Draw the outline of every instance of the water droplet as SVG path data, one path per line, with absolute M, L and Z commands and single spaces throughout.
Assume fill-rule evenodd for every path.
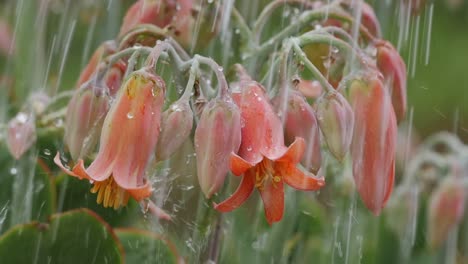
M 250 146 L 248 146 L 247 149 L 247 151 L 252 151 L 252 147 Z
M 134 118 L 134 114 L 130 112 L 127 113 L 127 118 L 129 119 L 133 119 Z
M 10 169 L 10 173 L 13 175 L 16 175 L 17 173 L 17 168 L 13 167 Z
M 48 156 L 52 155 L 51 154 L 51 151 L 48 149 L 44 149 L 43 153 Z

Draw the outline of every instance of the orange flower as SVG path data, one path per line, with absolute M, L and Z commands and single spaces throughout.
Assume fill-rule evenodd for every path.
M 146 179 L 145 171 L 155 149 L 160 129 L 161 110 L 165 96 L 165 84 L 161 78 L 145 71 L 141 70 L 131 75 L 119 91 L 115 102 L 111 107 L 104 121 L 101 134 L 99 151 L 95 160 L 85 169 L 83 159 L 78 160 L 72 171 L 68 170 L 62 164 L 58 153 L 54 160 L 67 174 L 83 179 L 90 180 L 94 185 L 90 192 L 97 193 L 97 203 L 107 207 L 112 207 L 116 209 L 127 204 L 130 196 L 139 201 L 150 196 L 152 191 L 151 184 Z
M 281 220 L 284 212 L 284 183 L 301 190 L 318 190 L 325 184 L 323 177 L 317 178 L 312 174 L 301 170 L 297 166 L 301 159 L 305 148 L 304 138 L 297 138 L 288 148 L 284 144 L 284 136 L 281 121 L 274 112 L 262 86 L 254 81 L 243 81 L 240 85 L 242 93 L 233 93 L 233 98 L 241 110 L 242 127 L 241 132 L 242 141 L 238 154 L 231 154 L 231 170 L 236 176 L 243 175 L 240 185 L 233 195 L 219 204 L 215 204 L 215 209 L 222 212 L 228 212 L 234 210 L 244 203 L 256 187 L 259 191 L 265 207 L 265 214 L 269 225 Z

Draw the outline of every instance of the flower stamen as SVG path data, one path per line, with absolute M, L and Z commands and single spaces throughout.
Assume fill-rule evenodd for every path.
M 93 187 L 90 189 L 91 193 L 97 193 L 97 203 L 100 204 L 102 203 L 105 208 L 112 207 L 116 210 L 127 205 L 130 196 L 128 192 L 123 189 L 114 181 L 113 177 L 110 177 L 105 180 L 100 182 L 95 182 Z

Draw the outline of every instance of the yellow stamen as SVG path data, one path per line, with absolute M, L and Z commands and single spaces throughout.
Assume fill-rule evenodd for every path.
M 95 182 L 94 185 L 91 189 L 91 193 L 97 193 L 97 203 L 100 204 L 102 203 L 105 208 L 112 207 L 116 210 L 121 207 L 126 206 L 130 197 L 129 193 L 123 189 L 114 181 L 113 177 L 110 177 L 105 180 L 100 182 Z
M 271 161 L 267 159 L 263 159 L 257 166 L 255 169 L 256 170 L 255 179 L 255 187 L 259 189 L 259 190 L 263 190 L 266 184 L 271 181 L 274 187 L 276 188 L 276 184 L 274 183 L 277 183 L 281 181 L 281 176 L 275 175 L 277 176 L 273 176 L 274 170 L 272 165 L 272 161 Z

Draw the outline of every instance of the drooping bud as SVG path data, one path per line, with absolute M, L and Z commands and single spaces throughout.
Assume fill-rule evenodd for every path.
M 353 161 L 353 174 L 357 189 L 365 205 L 377 216 L 388 200 L 393 189 L 395 164 L 396 140 L 397 126 L 394 111 L 390 100 L 390 96 L 375 72 L 368 75 L 363 78 L 352 80 L 349 89 L 350 100 L 352 104 L 355 119 L 351 147 L 351 154 Z
M 216 98 L 210 101 L 204 108 L 195 132 L 195 147 L 197 162 L 197 168 L 199 183 L 204 194 L 208 198 L 218 191 L 222 185 L 229 170 L 231 153 L 238 151 L 241 143 L 241 121 L 239 109 L 229 96 L 224 98 Z
M 446 240 L 449 233 L 460 221 L 463 217 L 465 205 L 465 192 L 463 184 L 460 183 L 460 178 L 450 176 L 445 178 L 431 196 L 429 204 L 428 223 L 429 243 L 432 248 L 436 248 L 442 244 Z
M 368 29 L 371 34 L 378 37 L 381 35 L 381 31 L 380 24 L 375 13 L 373 9 L 369 4 L 364 1 L 362 1 L 361 12 L 361 24 Z
M 306 168 L 314 173 L 316 173 L 320 168 L 322 158 L 320 150 L 320 136 L 317 121 L 314 110 L 312 108 L 307 102 L 300 92 L 293 90 L 289 90 L 288 101 L 284 127 L 285 129 L 285 134 L 286 142 L 289 146 L 298 136 L 304 139 L 306 144 L 305 150 L 301 162 L 304 166 Z
M 51 100 L 49 96 L 45 93 L 41 91 L 40 92 L 36 92 L 32 93 L 28 100 L 28 102 L 30 105 L 35 114 L 38 115 L 42 114 L 46 109 L 48 105 Z
M 65 123 L 65 132 L 64 139 L 65 143 L 68 147 L 70 153 L 73 160 L 83 158 L 91 152 L 95 148 L 100 135 L 103 121 L 106 114 L 109 108 L 109 100 L 105 94 L 103 88 L 96 86 L 90 81 L 78 90 L 76 90 L 68 105 Z
M 162 1 L 158 0 L 138 0 L 128 9 L 123 21 L 122 25 L 120 30 L 119 37 L 121 37 L 136 26 L 140 24 L 152 24 L 157 26 L 163 28 L 168 25 L 173 19 L 178 9 L 180 9 L 178 1 L 172 0 L 168 0 Z
M 307 98 L 313 99 L 317 99 L 320 95 L 321 94 L 323 89 L 321 85 L 318 81 L 314 80 L 307 80 L 299 79 L 297 84 L 296 86 L 297 88 L 302 94 L 304 96 Z
M 96 49 L 96 50 L 91 57 L 88 63 L 82 71 L 77 82 L 77 88 L 78 88 L 84 83 L 90 80 L 92 75 L 94 75 L 99 64 L 103 58 L 107 56 L 116 52 L 117 48 L 115 41 L 107 41 L 103 43 Z
M 185 98 L 181 98 L 170 106 L 162 115 L 161 126 L 161 130 L 156 150 L 156 159 L 161 161 L 170 157 L 185 141 L 189 136 L 191 132 L 193 124 L 193 113 L 188 100 Z
M 8 149 L 15 159 L 19 159 L 33 144 L 36 140 L 36 133 L 35 118 L 33 114 L 24 112 L 19 112 L 13 119 L 8 122 L 7 134 L 6 141 Z
M 317 101 L 317 113 L 318 123 L 323 134 L 326 142 L 330 151 L 338 160 L 342 161 L 349 149 L 353 135 L 354 115 L 352 108 L 344 97 L 338 92 L 332 92 L 328 93 Z
M 389 41 L 381 41 L 376 44 L 377 52 L 377 65 L 384 77 L 385 84 L 389 87 L 392 99 L 392 102 L 398 122 L 405 118 L 407 103 L 407 94 L 406 83 L 407 79 L 406 72 L 406 65 L 398 52 Z
M 110 95 L 114 97 L 121 86 L 127 65 L 123 62 L 119 62 L 109 69 L 109 70 L 105 75 L 103 79 L 104 82 L 107 86 Z

